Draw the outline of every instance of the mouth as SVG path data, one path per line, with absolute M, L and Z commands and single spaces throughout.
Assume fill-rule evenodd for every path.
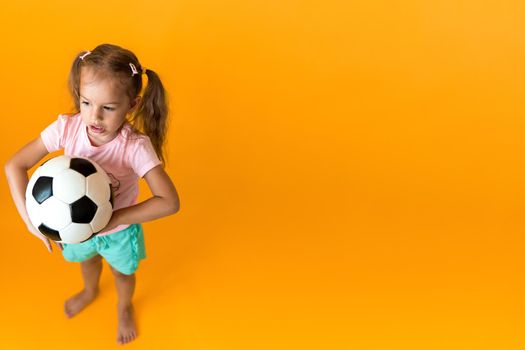
M 104 132 L 104 128 L 99 126 L 91 125 L 90 124 L 89 128 L 91 132 L 99 134 L 99 133 L 103 133 Z

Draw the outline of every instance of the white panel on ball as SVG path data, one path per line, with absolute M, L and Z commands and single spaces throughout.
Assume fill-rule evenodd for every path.
M 44 165 L 41 170 L 40 176 L 44 176 L 53 177 L 60 172 L 64 170 L 69 168 L 70 162 L 70 157 L 62 155 L 48 160 Z
M 72 222 L 71 220 L 70 209 L 69 205 L 59 200 L 55 197 L 51 197 L 43 202 L 40 206 L 41 213 L 44 224 L 50 228 L 58 231 L 70 224 Z
M 109 183 L 107 180 L 109 178 L 103 173 L 97 172 L 87 177 L 86 182 L 86 195 L 98 205 L 105 202 L 109 201 L 111 194 Z
M 94 165 L 97 170 L 98 173 L 102 174 L 108 183 L 109 184 L 111 184 L 111 180 L 104 169 L 97 163 L 93 161 L 91 161 L 93 165 Z
M 99 206 L 95 215 L 92 221 L 91 220 L 91 224 L 93 231 L 94 232 L 98 232 L 104 228 L 108 223 L 111 218 L 113 212 L 112 211 L 111 203 L 107 202 L 100 206 Z
M 60 231 L 61 242 L 68 244 L 72 244 L 81 242 L 89 238 L 93 234 L 92 229 L 90 224 L 84 224 L 72 223 L 64 229 Z
M 34 196 L 30 196 L 26 197 L 26 207 L 29 218 L 32 224 L 35 228 L 38 228 L 42 222 L 42 219 L 40 215 L 40 210 L 39 205 L 33 197 Z
M 64 202 L 70 204 L 81 198 L 85 195 L 85 190 L 86 186 L 85 181 L 85 177 L 81 174 L 74 170 L 70 169 L 66 169 L 58 174 L 53 180 L 53 195 Z

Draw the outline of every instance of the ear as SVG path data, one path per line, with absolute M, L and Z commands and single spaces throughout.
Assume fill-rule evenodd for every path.
M 130 108 L 128 112 L 134 112 L 137 108 L 140 103 L 142 97 L 139 95 L 132 100 L 130 104 Z

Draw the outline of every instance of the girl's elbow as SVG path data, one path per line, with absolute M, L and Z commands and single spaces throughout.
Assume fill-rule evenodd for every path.
M 177 213 L 180 209 L 180 205 L 178 201 L 177 201 L 173 203 L 170 209 L 171 213 L 172 214 L 173 214 Z
M 26 167 L 20 161 L 20 160 L 15 157 L 11 157 L 4 165 L 4 171 L 6 175 L 8 175 L 13 172 L 15 171 L 22 170 L 28 171 L 30 169 Z
M 172 197 L 171 201 L 172 207 L 171 205 L 172 210 L 172 214 L 173 214 L 177 213 L 180 209 L 180 199 L 178 194 L 176 190 Z
M 170 207 L 169 205 L 170 210 L 170 214 L 174 214 L 178 212 L 180 209 L 180 203 L 178 198 L 174 198 L 176 199 L 170 201 Z
M 165 198 L 162 204 L 165 215 L 170 215 L 174 214 L 179 211 L 180 208 L 178 200 L 173 200 L 169 198 Z
M 11 171 L 13 167 L 13 160 L 11 157 L 4 165 L 4 171 L 7 176 Z

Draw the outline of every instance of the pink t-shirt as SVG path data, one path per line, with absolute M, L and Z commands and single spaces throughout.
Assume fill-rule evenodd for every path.
M 50 153 L 64 148 L 64 155 L 85 157 L 94 160 L 106 171 L 112 182 L 112 188 L 114 196 L 114 210 L 130 206 L 136 204 L 138 193 L 138 180 L 150 170 L 161 163 L 148 137 L 134 132 L 129 123 L 125 123 L 118 136 L 106 144 L 99 146 L 93 146 L 88 138 L 87 129 L 79 114 L 69 116 L 60 114 L 58 119 L 41 132 L 41 137 L 45 146 Z M 114 229 L 98 234 L 104 236 L 119 231 L 130 225 L 120 225 Z

